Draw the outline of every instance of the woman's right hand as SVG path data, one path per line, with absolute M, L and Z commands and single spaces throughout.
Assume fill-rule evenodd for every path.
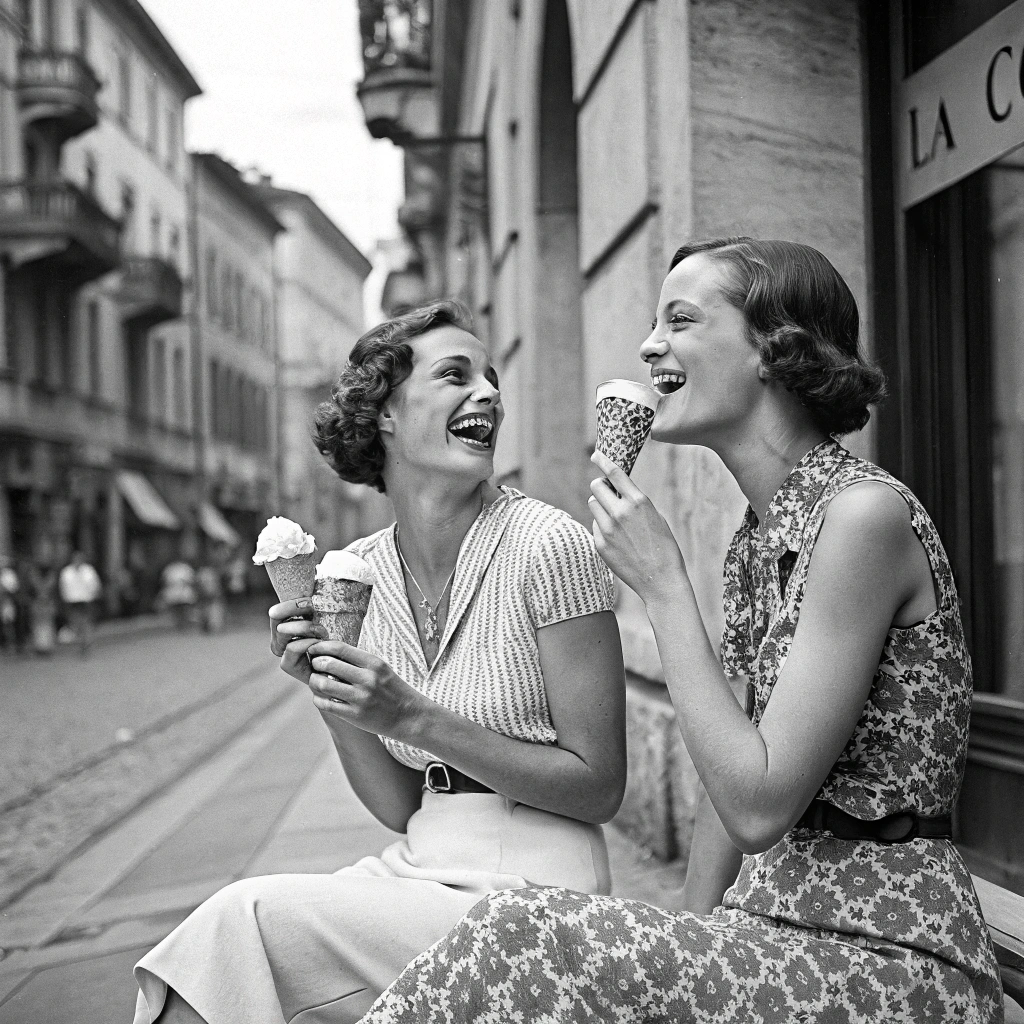
M 306 654 L 310 647 L 323 638 L 313 622 L 311 601 L 308 597 L 276 604 L 269 609 L 271 632 L 271 649 L 274 654 L 281 657 L 281 668 L 288 674 L 304 684 L 308 684 L 312 669 Z

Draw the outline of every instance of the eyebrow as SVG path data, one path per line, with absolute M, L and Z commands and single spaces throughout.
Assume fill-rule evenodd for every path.
M 700 318 L 704 318 L 704 313 L 702 309 L 695 304 L 684 299 L 672 299 L 666 306 L 666 313 L 676 308 L 681 308 L 686 312 Z
M 437 360 L 432 364 L 431 369 L 442 363 L 449 362 L 457 363 L 468 368 L 472 368 L 472 361 L 468 356 L 458 354 L 444 356 Z M 496 371 L 493 366 L 489 366 L 485 374 L 486 378 L 497 387 L 498 385 L 498 376 Z

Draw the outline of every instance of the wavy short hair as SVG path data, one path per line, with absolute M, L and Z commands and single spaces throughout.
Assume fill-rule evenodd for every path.
M 362 335 L 353 348 L 347 364 L 332 389 L 331 399 L 320 404 L 316 410 L 313 431 L 314 444 L 340 478 L 351 483 L 366 484 L 384 494 L 386 487 L 382 476 L 385 460 L 385 448 L 380 436 L 378 419 L 385 402 L 413 371 L 413 352 L 409 343 L 413 338 L 447 324 L 472 332 L 472 316 L 466 307 L 456 300 L 446 299 L 412 309 L 381 323 Z
M 758 348 L 765 378 L 777 382 L 795 395 L 811 414 L 816 424 L 829 435 L 840 436 L 861 429 L 871 416 L 868 406 L 879 402 L 887 395 L 884 373 L 862 356 L 859 346 L 859 317 L 856 302 L 846 282 L 826 257 L 811 246 L 780 240 L 760 240 L 742 236 L 691 242 L 680 247 L 672 258 L 670 270 L 687 257 L 701 252 L 727 267 L 724 293 L 728 301 L 745 315 L 749 340 Z

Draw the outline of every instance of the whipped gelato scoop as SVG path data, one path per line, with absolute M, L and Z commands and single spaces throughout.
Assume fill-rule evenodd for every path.
M 298 524 L 284 517 L 274 516 L 267 520 L 267 524 L 258 536 L 256 551 L 252 559 L 255 564 L 262 565 L 280 559 L 286 559 L 301 555 L 311 555 L 315 549 L 315 541 L 313 535 L 304 532 Z
M 316 567 L 316 579 L 341 579 L 350 580 L 371 586 L 375 581 L 373 570 L 365 560 L 351 552 L 342 550 L 332 550 L 325 553 L 321 561 Z

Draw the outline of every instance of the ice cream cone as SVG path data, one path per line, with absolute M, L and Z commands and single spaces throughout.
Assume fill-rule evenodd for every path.
M 314 591 L 316 562 L 315 552 L 287 557 L 280 557 L 264 563 L 266 569 L 273 585 L 279 601 L 293 600 L 304 597 L 311 597 Z
M 373 589 L 373 575 L 368 563 L 349 552 L 333 551 L 327 552 L 316 570 L 316 578 L 312 596 L 313 616 L 314 622 L 326 635 L 326 639 L 342 641 L 357 647 Z
M 661 397 L 653 388 L 628 380 L 610 380 L 599 385 L 596 398 L 597 412 L 597 448 L 626 472 L 630 473 L 647 438 Z

